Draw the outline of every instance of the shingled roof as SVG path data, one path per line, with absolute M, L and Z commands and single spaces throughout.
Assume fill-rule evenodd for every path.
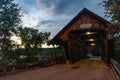
M 65 26 L 62 30 L 58 33 L 57 34 L 52 40 L 48 42 L 48 45 L 53 44 L 53 45 L 56 44 L 60 44 L 62 42 L 59 38 L 59 37 L 65 30 L 69 28 L 69 26 L 77 20 L 82 14 L 87 13 L 93 16 L 103 23 L 108 24 L 106 23 L 110 23 L 110 22 L 99 16 L 86 8 L 83 8 L 70 22 L 66 25 Z

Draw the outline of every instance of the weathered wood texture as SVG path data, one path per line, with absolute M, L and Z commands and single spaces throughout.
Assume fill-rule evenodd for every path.
M 80 30 L 81 29 L 80 25 L 83 24 L 87 24 L 91 23 L 92 24 L 91 29 L 106 29 L 107 25 L 103 23 L 99 20 L 91 15 L 90 15 L 86 13 L 86 14 L 81 15 L 83 16 L 79 16 L 78 20 L 71 24 L 68 29 L 63 32 L 60 36 L 60 39 L 64 41 L 68 41 L 69 39 L 68 33 L 73 30 Z

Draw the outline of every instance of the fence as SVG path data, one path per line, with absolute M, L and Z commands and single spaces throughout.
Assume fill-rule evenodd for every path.
M 120 65 L 116 60 L 112 59 L 110 59 L 111 65 L 112 68 L 115 74 L 117 80 L 120 80 Z

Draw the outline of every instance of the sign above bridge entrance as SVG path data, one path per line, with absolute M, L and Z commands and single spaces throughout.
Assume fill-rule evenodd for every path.
M 82 29 L 91 28 L 92 24 L 90 23 L 84 23 L 86 24 L 81 24 L 80 27 Z

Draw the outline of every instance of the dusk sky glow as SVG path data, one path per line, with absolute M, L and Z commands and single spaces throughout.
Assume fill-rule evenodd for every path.
M 51 38 L 55 36 L 69 21 L 85 7 L 88 8 L 88 9 L 102 17 L 104 17 L 104 7 L 102 5 L 98 5 L 100 2 L 101 4 L 103 0 L 15 0 L 15 3 L 18 3 L 21 8 L 21 13 L 23 14 L 22 21 L 23 26 L 28 27 L 33 27 L 40 30 L 40 31 L 45 32 L 51 32 Z

